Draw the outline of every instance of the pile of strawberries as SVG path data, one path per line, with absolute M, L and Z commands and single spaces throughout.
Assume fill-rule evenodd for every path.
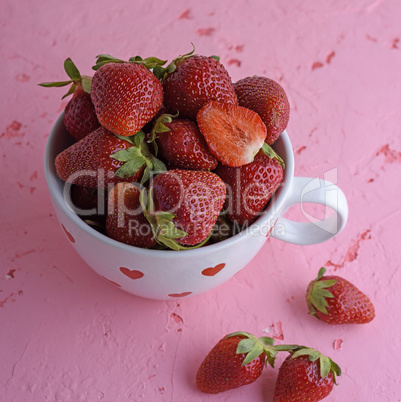
M 73 95 L 65 109 L 63 123 L 76 142 L 56 156 L 55 165 L 58 176 L 71 187 L 71 198 L 78 214 L 87 222 L 114 239 L 133 246 L 148 248 L 164 248 L 179 250 L 198 247 L 227 238 L 255 221 L 265 208 L 283 180 L 284 162 L 271 147 L 286 127 L 289 119 L 289 103 L 284 90 L 278 83 L 266 77 L 255 76 L 244 78 L 233 84 L 227 71 L 217 57 L 197 55 L 193 51 L 178 57 L 165 66 L 167 62 L 154 57 L 143 59 L 137 55 L 126 61 L 107 55 L 97 55 L 94 77 L 82 76 L 70 58 L 63 63 L 70 80 L 39 84 L 46 87 L 71 86 L 66 95 Z M 100 209 L 100 201 L 106 205 Z
M 164 248 L 179 250 L 198 247 L 227 238 L 255 221 L 265 208 L 283 180 L 284 162 L 271 147 L 286 127 L 289 119 L 289 104 L 284 90 L 277 82 L 265 77 L 252 76 L 233 83 L 219 58 L 194 55 L 194 51 L 175 59 L 165 67 L 167 62 L 153 57 L 145 59 L 137 56 L 125 61 L 106 55 L 97 56 L 93 77 L 82 76 L 70 58 L 63 63 L 70 80 L 39 84 L 46 87 L 71 86 L 66 95 L 72 95 L 63 116 L 66 128 L 75 142 L 56 157 L 55 164 L 57 174 L 70 188 L 70 195 L 78 215 L 110 237 L 126 244 L 146 248 Z M 341 370 L 337 364 L 313 348 L 296 345 L 274 345 L 274 339 L 267 337 L 258 338 L 246 332 L 236 332 L 222 338 L 209 353 L 199 367 L 196 378 L 197 387 L 205 393 L 218 393 L 252 383 L 258 379 L 267 363 L 273 366 L 278 351 L 290 353 L 280 368 L 274 392 L 274 401 L 318 401 L 329 395 Z M 374 306 L 366 295 L 349 282 L 339 276 L 326 276 L 323 267 L 307 288 L 306 299 L 310 314 L 329 324 L 369 323 L 375 316 Z

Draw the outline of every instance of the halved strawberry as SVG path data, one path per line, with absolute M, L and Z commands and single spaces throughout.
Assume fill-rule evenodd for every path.
M 252 162 L 255 156 L 262 147 L 266 137 L 266 127 L 258 114 L 252 110 L 239 106 L 213 101 L 204 105 L 199 112 L 197 116 L 197 120 L 200 131 L 204 137 L 210 150 L 223 165 L 233 167 L 237 167 Z
M 287 96 L 283 88 L 275 81 L 269 78 L 261 76 L 247 77 L 238 81 L 234 85 L 235 91 L 240 105 L 250 109 L 258 113 L 263 121 L 266 125 L 267 131 L 266 143 L 272 145 L 287 126 L 289 120 L 290 106 Z
M 123 243 L 142 248 L 150 248 L 157 244 L 153 236 L 152 229 L 148 221 L 145 217 L 140 202 L 140 190 L 132 183 L 122 182 L 115 185 L 109 192 L 108 205 L 108 213 L 106 221 L 106 227 L 107 235 L 112 238 Z
M 200 132 L 196 123 L 188 119 L 172 119 L 172 115 L 163 114 L 157 121 L 152 132 L 155 138 L 160 154 L 171 164 L 178 168 L 196 170 L 211 170 L 215 169 L 218 163 L 217 159 L 210 152 L 204 138 Z

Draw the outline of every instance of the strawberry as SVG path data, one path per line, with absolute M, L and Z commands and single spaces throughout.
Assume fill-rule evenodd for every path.
M 240 80 L 234 84 L 235 91 L 238 99 L 239 105 L 243 106 L 252 110 L 259 114 L 267 129 L 267 133 L 266 142 L 270 145 L 274 143 L 287 126 L 289 119 L 290 108 L 287 96 L 283 88 L 275 81 L 266 77 L 256 76 L 252 76 Z
M 221 179 L 214 172 L 174 169 L 157 175 L 151 182 L 148 197 L 142 203 L 145 214 L 152 226 L 154 235 L 157 241 L 172 249 L 178 250 L 188 248 L 187 246 L 194 246 L 199 247 L 207 241 L 224 203 L 226 191 L 225 186 Z
M 226 184 L 228 197 L 227 197 L 224 208 L 229 219 L 234 223 L 245 226 L 251 224 L 257 217 L 261 215 L 267 204 L 280 185 L 283 179 L 283 163 L 280 157 L 270 148 L 270 154 L 260 151 L 251 163 L 238 167 L 230 167 L 222 165 L 218 166 L 215 172 Z M 263 149 L 269 148 L 266 143 Z
M 144 134 L 142 133 L 131 138 L 120 139 L 102 126 L 81 140 L 75 143 L 57 155 L 55 162 L 56 171 L 60 178 L 66 182 L 91 188 L 103 188 L 107 189 L 109 183 L 114 183 L 124 181 L 134 182 L 142 179 L 144 182 L 150 175 L 150 170 L 165 170 L 164 165 L 148 152 L 144 139 Z
M 40 83 L 39 86 L 48 87 L 62 87 L 71 84 L 69 91 L 65 94 L 63 98 L 73 93 L 72 99 L 66 105 L 63 118 L 66 129 L 77 142 L 100 126 L 91 98 L 90 91 L 92 78 L 87 76 L 82 76 L 77 68 L 70 58 L 67 58 L 64 63 L 65 70 L 70 79 L 70 80 L 65 81 Z
M 225 67 L 219 62 L 218 58 L 199 55 L 192 55 L 192 52 L 174 60 L 167 68 L 167 72 L 163 78 L 164 103 L 168 110 L 175 114 L 178 111 L 180 117 L 195 120 L 198 112 L 204 104 L 212 100 L 237 105 L 238 102 L 231 79 Z
M 108 205 L 108 213 L 106 221 L 106 231 L 108 236 L 120 242 L 134 246 L 144 248 L 150 248 L 156 245 L 151 226 L 145 217 L 140 202 L 140 191 L 133 183 L 122 182 L 115 185 L 109 192 Z
M 314 349 L 301 346 L 296 349 L 285 359 L 280 368 L 276 382 L 274 393 L 274 402 L 308 401 L 313 402 L 320 401 L 329 395 L 336 383 L 336 375 L 341 375 L 341 368 L 329 358 Z
M 123 136 L 130 136 L 136 134 L 144 125 L 152 120 L 161 107 L 163 100 L 163 91 L 162 84 L 148 68 L 147 62 L 132 60 L 125 62 L 107 55 L 99 55 L 95 66 L 93 67 L 96 71 L 93 77 L 92 82 L 91 96 L 99 122 L 107 129 L 115 134 Z
M 158 148 L 162 157 L 171 164 L 179 168 L 195 170 L 214 170 L 218 163 L 217 159 L 211 154 L 207 146 L 204 138 L 200 132 L 197 124 L 190 120 L 186 119 L 172 119 L 171 115 L 163 114 L 156 122 L 153 130 Z
M 350 282 L 338 276 L 324 276 L 326 271 L 325 268 L 321 268 L 316 279 L 310 282 L 307 289 L 306 299 L 309 310 L 309 313 L 327 323 L 332 324 L 368 323 L 374 319 L 375 315 L 375 307 L 367 296 Z
M 107 213 L 106 209 L 107 195 L 105 189 L 98 189 L 75 185 L 72 185 L 70 195 L 72 206 L 77 215 L 89 225 L 102 233 L 105 233 L 105 224 Z
M 286 350 L 286 347 L 281 349 L 277 349 L 273 346 L 274 340 L 268 337 L 263 337 L 257 338 L 253 335 L 246 332 L 235 332 L 224 337 L 215 345 L 202 362 L 197 372 L 196 379 L 197 386 L 202 392 L 214 394 L 232 389 L 255 382 L 261 375 L 267 360 L 273 368 L 275 356 L 278 350 Z
M 266 135 L 266 128 L 258 114 L 244 107 L 212 101 L 204 105 L 199 112 L 197 116 L 197 120 L 200 131 L 204 137 L 211 153 L 224 165 L 232 167 L 237 167 L 252 162 L 255 156 L 263 145 Z
M 234 225 L 228 218 L 224 210 L 218 217 L 210 238 L 210 243 L 213 244 L 227 239 L 233 236 L 239 232 L 239 228 L 238 225 Z

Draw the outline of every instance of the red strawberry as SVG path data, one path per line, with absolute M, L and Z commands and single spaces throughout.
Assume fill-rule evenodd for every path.
M 234 84 L 235 91 L 238 99 L 239 105 L 243 106 L 252 110 L 259 114 L 266 126 L 267 130 L 266 142 L 272 145 L 287 126 L 289 119 L 290 108 L 287 96 L 283 88 L 278 83 L 271 79 L 265 77 L 253 76 L 240 80 Z
M 280 185 L 283 179 L 283 173 L 282 160 L 277 156 L 268 156 L 261 150 L 251 163 L 235 168 L 222 165 L 219 165 L 215 171 L 226 184 L 228 196 L 224 208 L 229 219 L 233 222 L 240 225 L 247 225 L 252 223 L 261 214 L 265 207 Z
M 207 241 L 224 203 L 226 191 L 224 183 L 216 174 L 206 171 L 182 170 L 176 169 L 157 175 L 151 182 L 147 204 L 144 208 L 145 214 L 152 226 L 157 241 L 170 248 L 178 250 L 186 248 L 181 246 L 200 246 Z
M 252 383 L 258 379 L 262 373 L 266 358 L 273 367 L 276 351 L 273 346 L 274 341 L 272 338 L 264 337 L 258 338 L 246 332 L 237 332 L 226 336 L 219 341 L 208 354 L 201 364 L 197 372 L 196 379 L 197 386 L 202 392 L 214 394 L 243 386 Z
M 163 100 L 163 89 L 161 83 L 151 71 L 144 65 L 133 62 L 125 62 L 108 60 L 104 60 L 106 56 L 98 56 L 98 62 L 94 68 L 97 70 L 93 77 L 91 93 L 93 103 L 100 123 L 107 129 L 115 134 L 123 136 L 130 136 L 135 134 L 147 123 L 152 120 L 161 107 Z
M 200 131 L 204 137 L 211 153 L 223 164 L 227 166 L 236 167 L 252 162 L 255 156 L 262 146 L 266 137 L 266 128 L 258 114 L 244 107 L 212 101 L 204 105 L 196 116 Z
M 81 86 L 77 85 L 72 98 L 68 103 L 64 111 L 64 123 L 68 132 L 69 132 L 74 139 L 78 141 L 99 127 L 101 126 L 97 118 L 90 94 L 86 93 Z
M 299 347 L 295 352 L 290 354 L 282 364 L 277 378 L 274 393 L 274 402 L 308 401 L 313 402 L 320 401 L 329 395 L 336 381 L 335 375 L 341 375 L 341 368 L 329 358 L 311 348 Z
M 83 217 L 88 216 L 93 216 L 99 214 L 106 215 L 106 209 L 105 200 L 106 198 L 105 191 L 94 188 L 82 187 L 84 186 L 71 185 L 71 200 L 73 205 L 76 209 L 77 214 Z
M 197 124 L 190 120 L 186 119 L 172 119 L 170 115 L 162 115 L 160 119 L 156 122 L 153 132 L 156 137 L 156 142 L 162 157 L 170 163 L 178 168 L 197 170 L 211 170 L 215 169 L 218 163 L 217 159 L 211 154 L 207 146 L 204 138 L 200 132 Z
M 224 66 L 216 58 L 197 55 L 193 56 L 191 54 L 176 58 L 170 66 L 174 71 L 167 74 L 163 81 L 164 97 L 164 105 L 173 113 L 179 112 L 179 116 L 195 120 L 198 112 L 204 104 L 212 100 L 237 105 L 238 102 L 230 76 Z
M 73 94 L 72 98 L 68 103 L 65 109 L 63 118 L 66 129 L 77 142 L 100 126 L 100 124 L 97 118 L 90 94 L 91 81 L 91 77 L 86 76 L 82 76 L 77 68 L 70 58 L 67 58 L 64 63 L 65 70 L 70 79 L 67 81 L 42 83 L 38 85 L 46 87 L 61 87 L 71 84 L 70 89 L 64 97 Z
M 109 183 L 114 183 L 124 181 L 134 182 L 141 180 L 142 174 L 148 172 L 145 176 L 149 176 L 149 170 L 155 170 L 156 165 L 158 171 L 160 164 L 156 163 L 156 159 L 146 151 L 144 141 L 144 134 L 139 134 L 134 137 L 132 143 L 130 138 L 122 139 L 117 137 L 103 127 L 102 126 L 81 140 L 72 145 L 56 156 L 55 164 L 57 173 L 62 180 L 79 185 L 92 188 L 107 188 Z
M 140 191 L 133 183 L 118 183 L 110 190 L 108 201 L 108 213 L 106 221 L 106 230 L 108 236 L 120 242 L 134 246 L 144 248 L 150 248 L 156 245 L 151 226 L 145 217 L 140 202 Z
M 367 296 L 350 282 L 338 276 L 324 276 L 325 268 L 320 268 L 317 279 L 310 282 L 307 289 L 306 299 L 310 313 L 325 322 L 331 324 L 364 323 L 368 323 L 374 319 L 375 315 L 375 307 Z

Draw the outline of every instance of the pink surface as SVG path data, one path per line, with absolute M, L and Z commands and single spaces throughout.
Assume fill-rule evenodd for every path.
M 0 41 L 2 87 L 0 113 L 1 171 L 1 219 L 0 336 L 2 351 L 0 362 L 0 393 L 2 401 L 271 401 L 279 364 L 285 356 L 279 357 L 275 369 L 267 368 L 260 379 L 252 385 L 214 396 L 200 393 L 193 383 L 197 368 L 210 348 L 226 333 L 241 330 L 274 337 L 280 342 L 311 345 L 334 359 L 344 371 L 328 401 L 401 401 L 399 307 L 401 300 L 401 255 L 399 243 L 401 142 L 400 138 L 401 68 L 401 5 L 397 0 L 339 1 L 277 1 L 187 2 L 71 1 L 67 2 L 18 0 L 1 2 Z M 347 195 L 350 209 L 348 225 L 337 238 L 316 246 L 295 246 L 270 238 L 256 258 L 228 283 L 202 296 L 167 302 L 146 300 L 124 293 L 100 278 L 74 253 L 53 213 L 43 173 L 43 153 L 49 130 L 67 101 L 60 101 L 64 90 L 40 88 L 38 82 L 64 79 L 63 60 L 71 56 L 83 73 L 90 74 L 96 54 L 109 53 L 124 59 L 137 54 L 171 59 L 190 50 L 192 41 L 200 54 L 218 54 L 234 81 L 252 74 L 264 75 L 279 81 L 287 91 L 292 109 L 288 130 L 294 147 L 297 176 L 321 177 L 336 182 Z M 323 264 L 329 272 L 344 276 L 368 294 L 376 306 L 377 316 L 369 325 L 332 327 L 308 316 L 304 296 L 306 286 Z M 325 211 L 308 209 L 320 219 Z M 300 211 L 293 211 L 291 216 L 301 216 Z

